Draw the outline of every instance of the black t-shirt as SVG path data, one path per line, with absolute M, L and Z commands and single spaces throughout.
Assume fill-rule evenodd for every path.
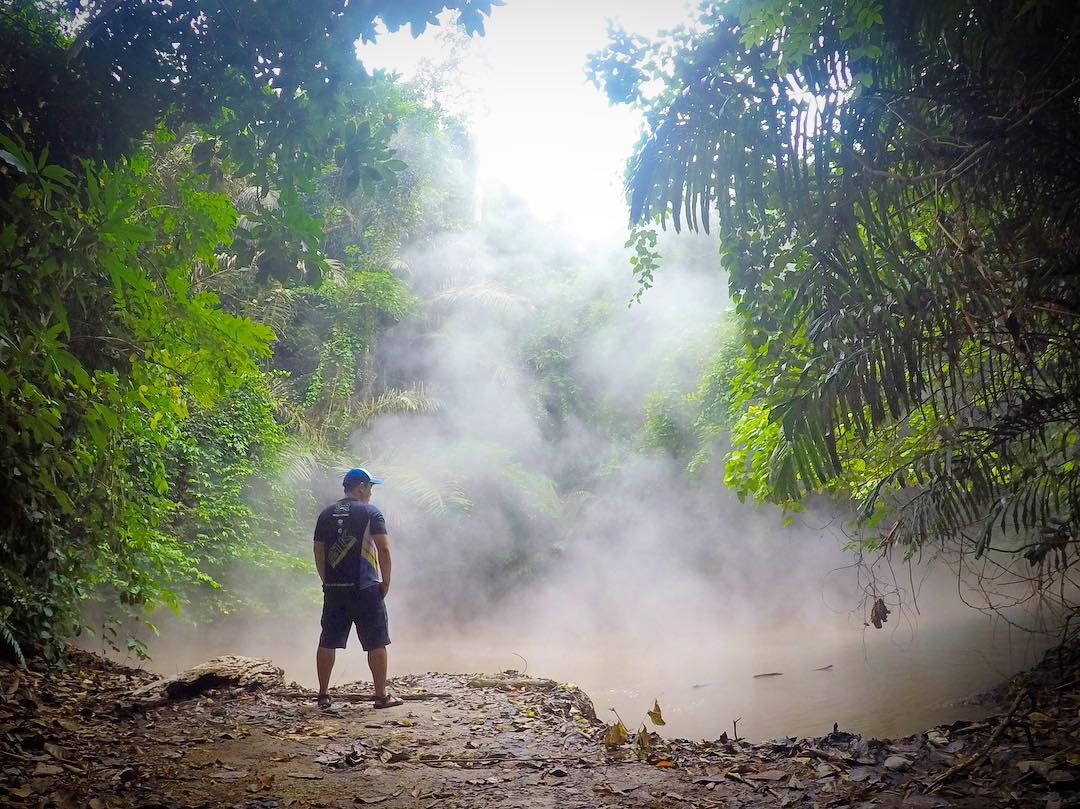
M 377 549 L 372 536 L 387 533 L 384 517 L 379 509 L 373 505 L 350 497 L 345 497 L 323 510 L 318 519 L 315 530 L 314 540 L 326 544 L 325 584 L 332 585 L 354 584 L 364 586 L 381 583 L 381 572 L 379 568 Z

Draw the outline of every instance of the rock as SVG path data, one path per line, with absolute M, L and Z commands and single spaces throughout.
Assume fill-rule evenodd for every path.
M 903 756 L 895 755 L 891 755 L 886 758 L 883 765 L 888 769 L 894 771 L 903 771 L 908 769 L 911 765 L 911 761 Z
M 126 707 L 135 708 L 147 708 L 173 700 L 189 699 L 211 689 L 226 686 L 241 688 L 250 691 L 266 690 L 284 685 L 284 671 L 266 659 L 231 655 L 213 659 L 166 679 L 153 682 L 132 692 L 133 702 Z

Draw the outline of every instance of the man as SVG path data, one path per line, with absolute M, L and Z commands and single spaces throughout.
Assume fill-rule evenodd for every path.
M 331 705 L 328 687 L 337 649 L 345 647 L 353 624 L 367 657 L 374 683 L 374 708 L 386 708 L 402 704 L 402 700 L 387 691 L 387 646 L 390 642 L 384 600 L 390 586 L 391 566 L 389 540 L 382 512 L 369 502 L 373 485 L 383 482 L 361 468 L 353 468 L 343 478 L 344 497 L 324 510 L 319 516 L 314 535 L 314 555 L 317 570 L 323 585 L 324 601 L 321 622 L 322 629 L 316 660 L 319 685 L 318 706 L 328 710 Z

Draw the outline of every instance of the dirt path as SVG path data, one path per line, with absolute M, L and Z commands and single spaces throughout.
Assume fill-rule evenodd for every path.
M 246 808 L 383 806 L 434 809 L 477 807 L 806 807 L 1080 807 L 1080 757 L 1077 683 L 1078 667 L 1074 656 L 1052 676 L 1047 666 L 1013 685 L 1024 690 L 1005 729 L 999 721 L 957 723 L 886 744 L 840 732 L 822 738 L 757 745 L 726 740 L 692 743 L 646 734 L 612 747 L 603 742 L 609 726 L 596 718 L 589 698 L 576 687 L 509 674 L 483 676 L 430 674 L 395 679 L 397 693 L 412 697 L 401 708 L 374 710 L 362 683 L 338 690 L 333 713 L 319 712 L 309 691 L 257 682 L 253 692 L 228 687 L 156 705 L 144 695 L 141 705 L 132 695 L 152 685 L 153 677 L 76 652 L 69 670 L 45 672 L 0 667 L 0 805 L 85 807 L 242 807 Z M 988 755 L 935 788 L 934 778 L 984 751 Z

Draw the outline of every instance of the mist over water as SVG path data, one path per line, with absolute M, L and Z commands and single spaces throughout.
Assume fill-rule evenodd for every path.
M 920 616 L 910 593 L 883 631 L 866 629 L 863 590 L 844 545 L 845 508 L 825 503 L 786 524 L 778 511 L 742 503 L 723 486 L 722 449 L 693 477 L 666 452 L 646 449 L 638 438 L 649 392 L 694 390 L 728 300 L 714 245 L 704 238 L 673 243 L 661 280 L 640 305 L 626 306 L 635 288 L 622 250 L 584 252 L 566 247 L 555 230 L 535 221 L 512 197 L 489 194 L 482 222 L 465 233 L 445 235 L 407 254 L 409 282 L 426 304 L 424 314 L 393 327 L 380 341 L 377 364 L 388 387 L 420 383 L 439 408 L 430 414 L 385 415 L 351 440 L 354 457 L 387 480 L 374 491 L 392 534 L 391 672 L 520 670 L 582 685 L 606 720 L 611 706 L 634 728 L 656 697 L 663 707 L 670 736 L 716 737 L 740 717 L 739 733 L 753 739 L 826 733 L 836 721 L 842 728 L 880 736 L 895 735 L 978 712 L 949 703 L 990 687 L 1037 658 L 1043 642 L 1004 629 L 960 604 L 950 572 L 914 572 Z M 227 618 L 199 628 L 170 627 L 152 648 L 153 668 L 167 674 L 222 653 L 272 657 L 290 679 L 312 686 L 319 615 L 317 580 L 300 583 L 308 600 L 264 616 Z M 335 669 L 334 683 L 368 678 L 364 657 L 354 636 Z M 331 469 L 315 485 L 323 504 L 340 497 L 339 476 Z M 295 537 L 299 555 L 308 555 L 311 535 Z
M 744 612 L 725 621 L 701 609 L 690 590 L 685 597 L 672 596 L 661 615 L 649 614 L 650 601 L 639 607 L 633 590 L 617 594 L 624 606 L 617 621 L 605 626 L 601 617 L 616 611 L 599 590 L 571 593 L 558 586 L 525 595 L 518 603 L 495 603 L 471 620 L 432 625 L 407 607 L 411 576 L 404 570 L 390 598 L 392 644 L 390 650 L 392 675 L 441 671 L 468 673 L 526 669 L 529 676 L 544 676 L 578 684 L 593 698 L 599 716 L 611 721 L 613 707 L 628 725 L 636 726 L 657 698 L 668 722 L 661 732 L 676 737 L 715 738 L 739 719 L 739 735 L 759 741 L 789 735 L 822 735 L 837 722 L 842 729 L 880 737 L 895 737 L 943 723 L 985 715 L 991 709 L 962 701 L 996 686 L 1013 673 L 1036 662 L 1049 643 L 1046 638 L 1014 631 L 981 615 L 945 606 L 946 576 L 937 578 L 943 600 L 940 609 L 912 623 L 910 617 L 880 631 L 864 628 L 851 616 L 795 603 L 796 614 L 783 621 L 756 620 L 749 614 L 755 602 L 771 606 L 777 592 L 746 600 Z M 318 607 L 313 605 L 308 615 L 276 616 L 257 621 L 226 621 L 198 630 L 166 630 L 166 643 L 155 648 L 151 668 L 167 676 L 218 654 L 268 656 L 285 669 L 287 679 L 314 687 L 314 648 L 318 634 Z M 370 679 L 363 654 L 354 636 L 349 649 L 339 652 L 334 684 Z M 604 606 L 583 623 L 577 619 L 600 603 Z M 757 678 L 753 675 L 780 671 L 782 676 Z

